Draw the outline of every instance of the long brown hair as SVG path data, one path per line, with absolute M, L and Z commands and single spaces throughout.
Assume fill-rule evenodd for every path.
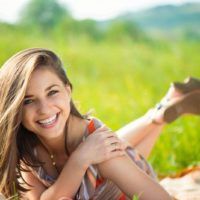
M 4 64 L 0 70 L 0 148 L 0 192 L 4 194 L 7 198 L 13 195 L 18 191 L 26 191 L 22 184 L 19 183 L 19 179 L 23 180 L 20 172 L 24 170 L 20 164 L 22 162 L 31 167 L 36 167 L 42 164 L 35 156 L 32 149 L 37 145 L 38 141 L 37 136 L 22 126 L 21 121 L 23 102 L 27 86 L 33 71 L 40 66 L 47 67 L 54 71 L 63 83 L 70 85 L 72 90 L 72 85 L 67 76 L 61 61 L 56 54 L 49 50 L 40 48 L 32 48 L 20 52 L 13 56 Z M 71 101 L 71 114 L 83 119 L 83 117 L 76 108 L 72 100 Z

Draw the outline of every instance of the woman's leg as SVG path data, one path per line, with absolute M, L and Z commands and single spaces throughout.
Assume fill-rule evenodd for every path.
M 162 129 L 165 125 L 165 124 L 169 123 L 173 121 L 184 114 L 191 114 L 200 115 L 200 90 L 193 91 L 192 89 L 185 93 L 178 92 L 174 85 L 172 85 L 169 90 L 167 94 L 158 106 L 150 111 L 142 117 L 130 123 L 124 127 L 117 131 L 118 136 L 124 139 L 128 142 L 134 147 L 139 150 L 144 157 L 148 157 L 156 141 L 160 134 Z
M 146 158 L 148 157 L 151 151 L 163 128 L 166 124 L 163 119 L 162 110 L 162 109 L 158 110 L 155 108 L 146 113 L 145 115 L 134 121 L 121 128 L 121 129 L 117 131 L 117 135 L 121 138 L 126 140 L 128 142 L 135 148 Z M 172 85 L 163 99 L 162 102 L 172 100 L 176 98 L 180 97 L 181 93 L 175 90 L 175 89 Z
M 127 141 L 135 148 L 146 158 L 147 158 L 151 151 L 157 139 L 161 133 L 162 128 L 164 127 L 164 123 L 163 123 L 160 125 L 153 123 L 151 119 L 147 116 L 145 115 L 140 118 L 130 123 L 124 127 L 117 131 L 118 136 Z
M 160 127 L 153 129 L 143 140 L 143 141 L 139 143 L 134 147 L 146 158 L 148 158 L 148 157 L 150 154 L 152 150 L 154 145 L 155 145 L 156 141 L 160 134 L 162 129 L 162 127 Z

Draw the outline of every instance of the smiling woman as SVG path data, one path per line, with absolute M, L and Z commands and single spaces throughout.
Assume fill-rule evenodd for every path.
M 62 136 L 65 129 L 65 124 L 69 116 L 70 110 L 70 98 L 71 90 L 69 85 L 64 85 L 62 81 L 57 77 L 54 72 L 45 68 L 45 66 L 37 69 L 33 72 L 27 87 L 27 94 L 25 95 L 23 112 L 22 113 L 22 125 L 29 130 L 33 132 L 45 140 L 47 140 L 51 138 L 56 137 Z
M 143 157 L 135 151 L 131 145 L 124 142 L 114 133 L 97 119 L 85 115 L 81 115 L 73 103 L 71 96 L 72 85 L 66 75 L 59 58 L 52 51 L 38 48 L 32 48 L 18 53 L 9 59 L 3 66 L 0 72 L 0 86 L 1 90 L 0 97 L 0 144 L 1 148 L 0 173 L 0 191 L 7 197 L 18 194 L 20 199 L 40 200 L 59 199 L 101 199 L 108 200 L 131 199 L 134 194 L 140 194 L 140 199 L 169 200 L 169 196 L 156 180 L 153 172 L 150 166 Z M 152 126 L 159 127 L 156 125 L 151 123 Z

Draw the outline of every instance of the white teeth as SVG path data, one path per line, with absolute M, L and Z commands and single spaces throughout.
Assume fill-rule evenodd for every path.
M 53 123 L 56 119 L 57 115 L 55 115 L 47 119 L 38 121 L 40 124 L 48 125 Z

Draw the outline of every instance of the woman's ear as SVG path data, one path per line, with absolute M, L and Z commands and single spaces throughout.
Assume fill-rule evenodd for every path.
M 65 87 L 66 90 L 69 96 L 71 97 L 71 89 L 70 85 L 66 84 Z

